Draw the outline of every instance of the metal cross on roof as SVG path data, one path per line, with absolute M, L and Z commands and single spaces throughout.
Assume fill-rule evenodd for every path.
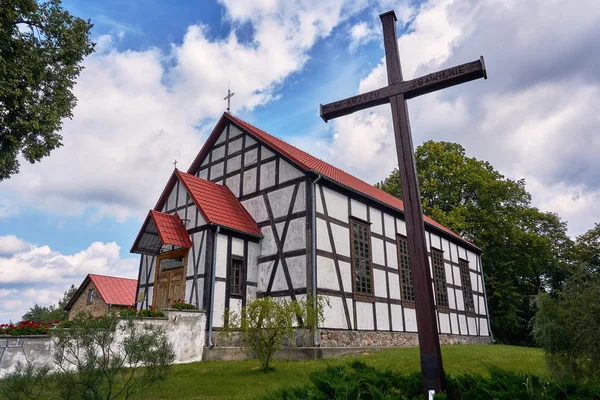
M 228 95 L 223 99 L 226 100 L 227 100 L 227 112 L 230 112 L 230 100 L 232 96 L 234 96 L 235 93 L 232 93 L 228 87 Z
M 176 166 L 178 161 L 175 159 L 174 164 L 173 162 L 174 168 L 175 170 L 176 168 Z

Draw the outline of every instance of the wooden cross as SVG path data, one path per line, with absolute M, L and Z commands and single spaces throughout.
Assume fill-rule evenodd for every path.
M 227 112 L 231 111 L 230 110 L 230 100 L 232 96 L 234 96 L 235 93 L 232 93 L 228 87 L 228 95 L 223 99 L 226 100 L 227 100 Z
M 320 106 L 320 115 L 325 121 L 378 105 L 390 103 L 391 107 L 398 162 L 401 179 L 408 246 L 414 288 L 423 388 L 426 399 L 432 398 L 432 392 L 438 393 L 444 390 L 444 374 L 437 327 L 436 312 L 425 235 L 424 223 L 410 128 L 406 100 L 465 82 L 481 78 L 487 78 L 483 57 L 478 60 L 436 72 L 405 82 L 402 76 L 395 25 L 396 17 L 393 10 L 380 15 L 382 21 L 388 81 L 388 86 L 362 94 Z

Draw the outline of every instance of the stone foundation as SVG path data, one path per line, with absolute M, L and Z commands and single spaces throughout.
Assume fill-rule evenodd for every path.
M 371 347 L 375 348 L 388 347 L 406 347 L 419 346 L 418 333 L 406 332 L 363 331 L 332 330 L 320 330 L 320 336 L 321 340 L 320 347 Z M 491 337 L 486 337 L 459 335 L 439 334 L 441 345 L 468 344 L 491 344 Z
M 311 347 L 313 343 L 312 335 L 310 329 L 295 329 L 292 341 L 284 340 L 283 348 L 297 347 L 302 348 L 307 347 Z M 218 331 L 213 331 L 212 340 L 213 338 L 213 345 L 217 347 L 241 347 L 241 341 L 239 333 L 233 333 L 229 335 L 225 335 Z M 205 344 L 208 348 L 208 332 L 206 332 L 207 340 Z

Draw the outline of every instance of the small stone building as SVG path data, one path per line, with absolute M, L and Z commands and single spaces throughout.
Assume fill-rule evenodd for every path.
M 71 300 L 64 309 L 69 312 L 69 319 L 73 319 L 78 313 L 90 313 L 92 316 L 97 317 L 105 315 L 109 310 L 118 311 L 134 304 L 136 299 L 137 280 L 125 278 L 88 274 Z

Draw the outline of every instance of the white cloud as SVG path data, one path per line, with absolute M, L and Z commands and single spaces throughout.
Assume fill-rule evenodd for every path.
M 30 249 L 32 245 L 20 239 L 14 235 L 6 235 L 4 236 L 0 236 L 0 257 L 13 255 Z
M 138 266 L 138 257 L 121 259 L 119 255 L 120 247 L 114 242 L 107 243 L 95 242 L 85 249 L 75 254 L 67 255 L 54 251 L 48 246 L 38 246 L 24 241 L 13 236 L 4 236 L 0 238 L 0 243 L 16 243 L 20 245 L 11 247 L 20 251 L 4 256 L 0 255 L 0 286 L 4 289 L 0 290 L 0 321 L 5 322 L 11 319 L 16 322 L 32 306 L 36 303 L 45 306 L 55 304 L 72 284 L 79 285 L 88 273 L 137 278 Z
M 379 31 L 375 29 L 370 27 L 366 22 L 359 22 L 351 28 L 350 33 L 350 37 L 351 41 L 349 47 L 350 52 L 356 51 L 360 46 L 364 45 L 373 40 L 378 38 L 379 34 Z

